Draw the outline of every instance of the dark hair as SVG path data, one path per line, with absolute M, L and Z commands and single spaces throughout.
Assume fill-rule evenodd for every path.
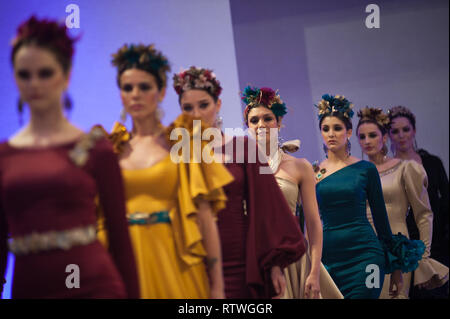
M 202 68 L 200 67 L 192 66 L 188 69 L 180 72 L 173 75 L 173 86 L 175 90 L 179 97 L 179 104 L 181 104 L 181 96 L 185 91 L 195 89 L 202 90 L 208 93 L 213 99 L 216 104 L 222 91 L 222 88 L 220 83 L 211 69 Z
M 34 45 L 48 50 L 52 52 L 62 67 L 63 70 L 66 74 L 71 69 L 72 63 L 72 59 L 74 52 L 74 43 L 79 39 L 69 37 L 65 24 L 58 24 L 57 22 L 45 19 L 39 20 L 34 16 L 32 16 L 18 27 L 16 36 L 12 43 L 11 62 L 14 66 L 14 59 L 19 49 L 24 46 Z
M 375 124 L 381 132 L 383 136 L 388 132 L 389 118 L 383 111 L 381 108 L 370 107 L 366 106 L 366 107 L 361 109 L 356 113 L 359 119 L 357 127 L 357 132 L 361 125 L 366 123 Z
M 166 57 L 160 52 L 155 49 L 153 44 L 146 46 L 141 44 L 137 45 L 133 44 L 129 45 L 125 45 L 119 49 L 117 53 L 113 54 L 112 64 L 117 67 L 118 71 L 117 78 L 117 83 L 120 88 L 120 77 L 127 69 L 138 69 L 146 72 L 154 76 L 159 90 L 166 87 L 167 76 L 166 72 L 170 71 L 170 66 Z
M 257 105 L 253 105 L 246 110 L 247 112 L 244 113 L 245 121 L 246 126 L 249 127 L 248 124 L 248 115 L 252 109 L 258 108 L 259 107 L 263 107 L 271 111 L 272 113 L 275 117 L 277 121 L 278 124 L 283 117 L 284 116 L 278 116 L 274 113 L 272 109 L 269 108 L 263 104 L 255 104 Z
M 403 106 L 395 106 L 388 110 L 388 114 L 391 125 L 393 119 L 400 117 L 404 117 L 408 119 L 412 126 L 415 131 L 416 129 L 416 122 L 415 115 L 407 108 Z M 389 124 L 389 128 L 390 130 L 390 126 Z
M 335 117 L 342 121 L 344 124 L 346 128 L 346 130 L 348 130 L 352 129 L 352 124 L 351 120 L 347 117 L 341 112 L 333 112 L 327 114 L 322 117 L 321 118 L 319 122 L 319 127 L 321 130 L 323 120 L 327 117 Z
M 359 120 L 357 127 L 357 132 L 362 124 L 375 124 L 381 132 L 383 136 L 384 135 L 388 133 L 388 132 L 386 127 L 380 125 L 376 120 L 364 118 L 364 119 Z
M 213 95 L 209 90 L 201 88 L 193 88 L 189 90 L 200 90 L 205 92 L 213 99 L 216 104 L 220 96 Z M 181 106 L 181 100 L 182 96 L 187 90 L 182 92 L 178 95 L 178 101 Z

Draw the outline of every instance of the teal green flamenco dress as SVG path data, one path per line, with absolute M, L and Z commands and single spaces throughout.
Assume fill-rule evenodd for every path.
M 318 181 L 316 185 L 316 191 L 320 214 L 323 224 L 323 247 L 322 262 L 345 298 L 352 299 L 377 299 L 381 292 L 385 275 L 399 269 L 403 272 L 409 272 L 416 269 L 425 249 L 424 243 L 419 240 L 410 240 L 400 234 L 392 235 L 385 206 L 379 174 L 376 168 L 372 163 L 362 160 L 341 169 Z M 370 206 L 376 232 L 372 228 L 366 216 L 366 200 Z M 377 277 L 380 282 L 373 282 Z M 379 271 L 379 276 L 374 272 Z

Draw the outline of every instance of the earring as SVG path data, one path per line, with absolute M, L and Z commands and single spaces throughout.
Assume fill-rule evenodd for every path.
M 347 139 L 347 150 L 348 156 L 351 156 L 351 143 L 349 139 Z
M 23 116 L 24 104 L 21 98 L 19 97 L 17 105 L 17 110 L 19 114 L 19 124 L 22 125 L 23 123 Z
M 123 108 L 120 113 L 120 121 L 123 125 L 124 124 L 127 118 L 127 113 L 125 109 L 126 108 Z
M 415 138 L 414 140 L 414 150 L 417 151 L 418 149 L 417 142 Z
M 156 111 L 156 117 L 159 122 L 161 122 L 161 121 L 164 116 L 164 110 L 163 112 L 162 108 L 158 107 Z
M 215 123 L 215 127 L 222 129 L 223 121 L 222 115 L 221 117 L 220 115 L 216 117 Z
M 72 108 L 73 104 L 71 99 L 68 93 L 66 92 L 64 96 L 64 102 L 63 100 L 65 110 L 68 111 L 70 111 Z
M 328 149 L 326 145 L 327 144 L 323 144 L 323 149 L 325 153 L 327 160 L 328 158 Z
M 383 147 L 381 151 L 384 156 L 386 156 L 388 152 L 388 148 L 387 148 L 386 144 L 383 144 Z

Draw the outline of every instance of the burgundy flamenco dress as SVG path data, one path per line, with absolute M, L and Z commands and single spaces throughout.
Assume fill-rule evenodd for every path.
M 67 249 L 56 248 L 49 250 L 43 250 L 16 255 L 12 291 L 12 298 L 139 298 L 139 288 L 134 257 L 131 246 L 125 214 L 125 203 L 122 177 L 116 156 L 113 152 L 110 142 L 103 138 L 94 141 L 86 135 L 78 141 L 46 148 L 17 148 L 6 142 L 0 144 L 0 281 L 4 279 L 8 249 L 8 240 L 36 233 L 40 234 L 52 231 L 64 231 L 80 227 L 96 226 L 96 204 L 95 200 L 97 195 L 106 216 L 106 226 L 113 235 L 110 239 L 109 253 L 96 239 L 84 245 L 77 245 Z M 66 279 L 74 271 L 66 272 L 66 267 L 71 264 L 77 265 L 79 270 L 79 288 L 67 288 Z M 72 154 L 76 146 L 80 154 L 75 154 L 75 160 L 68 154 Z
M 278 265 L 282 270 L 290 264 L 300 259 L 306 250 L 305 241 L 298 222 L 293 215 L 273 175 L 260 173 L 260 168 L 267 165 L 259 162 L 257 155 L 255 163 L 249 156 L 248 144 L 255 141 L 246 137 L 235 137 L 227 143 L 233 143 L 233 161 L 225 160 L 225 165 L 234 178 L 233 182 L 224 187 L 225 192 L 228 199 L 226 206 L 218 215 L 218 227 L 220 235 L 226 298 L 235 299 L 270 298 L 276 295 L 271 278 L 271 268 Z M 222 152 L 227 153 L 228 146 L 223 147 Z

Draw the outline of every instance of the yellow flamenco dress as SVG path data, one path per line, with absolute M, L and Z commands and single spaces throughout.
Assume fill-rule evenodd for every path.
M 215 162 L 210 163 L 174 162 L 169 154 L 162 160 L 149 168 L 130 170 L 122 170 L 124 181 L 129 229 L 138 270 L 141 298 L 148 299 L 196 299 L 209 298 L 209 282 L 205 262 L 206 252 L 202 243 L 202 236 L 198 227 L 195 200 L 201 197 L 210 201 L 214 215 L 225 207 L 226 197 L 222 187 L 233 181 L 233 177 L 223 165 Z M 195 134 L 191 118 L 185 115 L 180 115 L 173 124 L 165 129 L 169 144 L 174 145 L 177 141 L 170 141 L 169 136 L 173 128 L 183 128 L 189 131 L 192 145 L 192 138 Z M 117 122 L 110 137 L 118 152 L 129 137 L 125 127 Z M 98 237 L 107 246 L 107 234 L 100 217 Z M 202 148 L 207 143 L 202 143 Z

